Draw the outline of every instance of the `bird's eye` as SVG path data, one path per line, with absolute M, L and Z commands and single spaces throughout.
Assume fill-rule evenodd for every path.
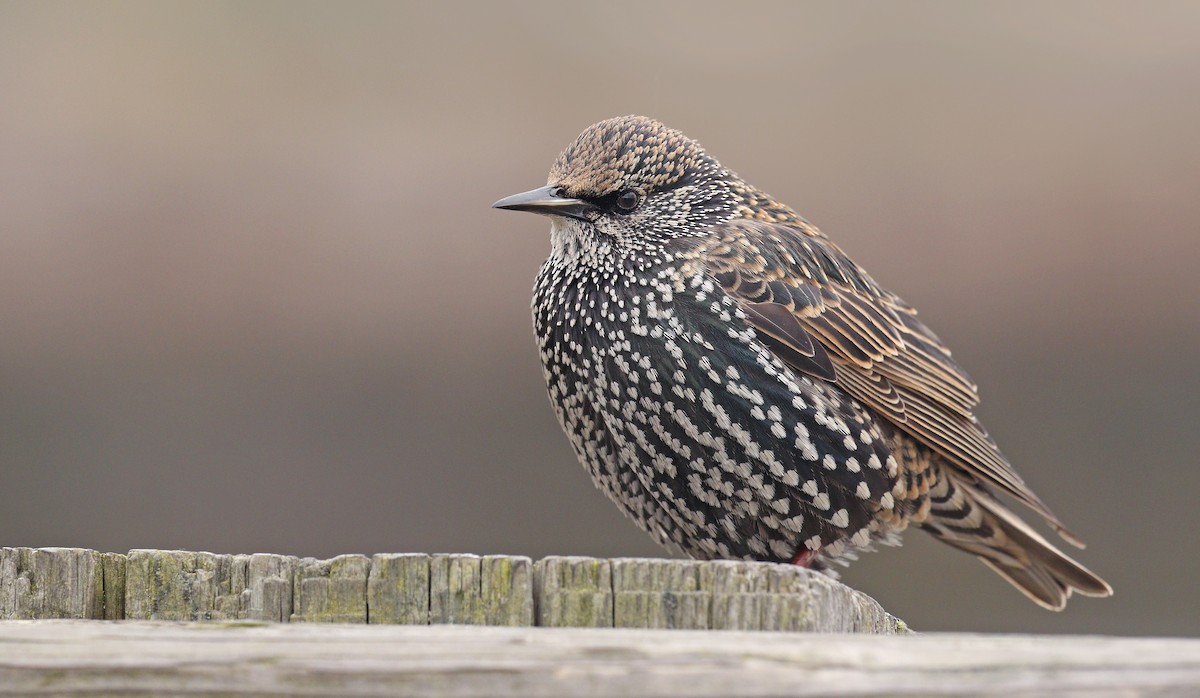
M 636 191 L 629 189 L 619 193 L 615 199 L 614 203 L 617 210 L 623 213 L 629 213 L 636 209 L 641 203 L 641 197 Z

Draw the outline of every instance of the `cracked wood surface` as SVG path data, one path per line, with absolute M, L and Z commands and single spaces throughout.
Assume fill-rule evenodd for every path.
M 799 696 L 823 695 L 1188 696 L 1200 694 L 1200 640 L 938 634 L 900 636 L 722 631 L 315 624 L 108 622 L 64 621 L 0 621 L 0 695 L 332 696 Z
M 423 554 L 342 555 L 326 560 L 269 554 L 229 555 L 187 551 L 134 550 L 122 555 L 77 548 L 0 548 L 0 620 L 43 619 L 173 620 L 190 621 L 250 620 L 289 623 L 443 624 L 519 626 L 809 631 L 887 634 L 907 632 L 907 628 L 870 598 L 822 574 L 793 566 L 767 563 L 623 558 L 548 557 L 535 562 L 524 556 Z

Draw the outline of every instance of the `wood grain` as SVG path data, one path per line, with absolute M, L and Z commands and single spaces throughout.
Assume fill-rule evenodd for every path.
M 729 631 L 312 624 L 199 623 L 60 621 L 3 621 L 0 630 L 0 695 L 347 696 L 807 696 L 824 695 L 891 696 L 983 695 L 988 696 L 1188 696 L 1200 694 L 1200 640 L 930 634 L 899 636 Z

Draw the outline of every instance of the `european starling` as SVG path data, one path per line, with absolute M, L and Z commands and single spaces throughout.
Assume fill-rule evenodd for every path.
M 1060 610 L 1072 592 L 1108 597 L 1110 585 L 1051 545 L 1000 501 L 1002 492 L 1039 514 L 1070 543 L 1083 546 L 1024 483 L 974 416 L 977 388 L 911 306 L 879 285 L 820 230 L 716 161 L 694 141 L 648 117 L 630 116 L 605 120 L 586 129 L 555 161 L 545 187 L 502 199 L 493 206 L 550 216 L 552 252 L 537 276 L 532 311 L 547 389 L 561 426 L 595 483 L 658 543 L 698 559 L 746 559 L 793 563 L 821 569 L 915 524 L 943 542 L 973 554 L 1042 606 Z

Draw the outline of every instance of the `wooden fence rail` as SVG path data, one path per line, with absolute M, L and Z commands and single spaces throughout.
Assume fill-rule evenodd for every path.
M 1083 697 L 1200 696 L 1200 640 L 919 634 L 906 636 L 677 630 L 316 624 L 258 624 L 247 621 L 197 623 L 61 621 L 0 621 L 0 696 L 281 696 L 522 696 L 622 696 L 700 698 L 708 696 L 1011 696 Z

